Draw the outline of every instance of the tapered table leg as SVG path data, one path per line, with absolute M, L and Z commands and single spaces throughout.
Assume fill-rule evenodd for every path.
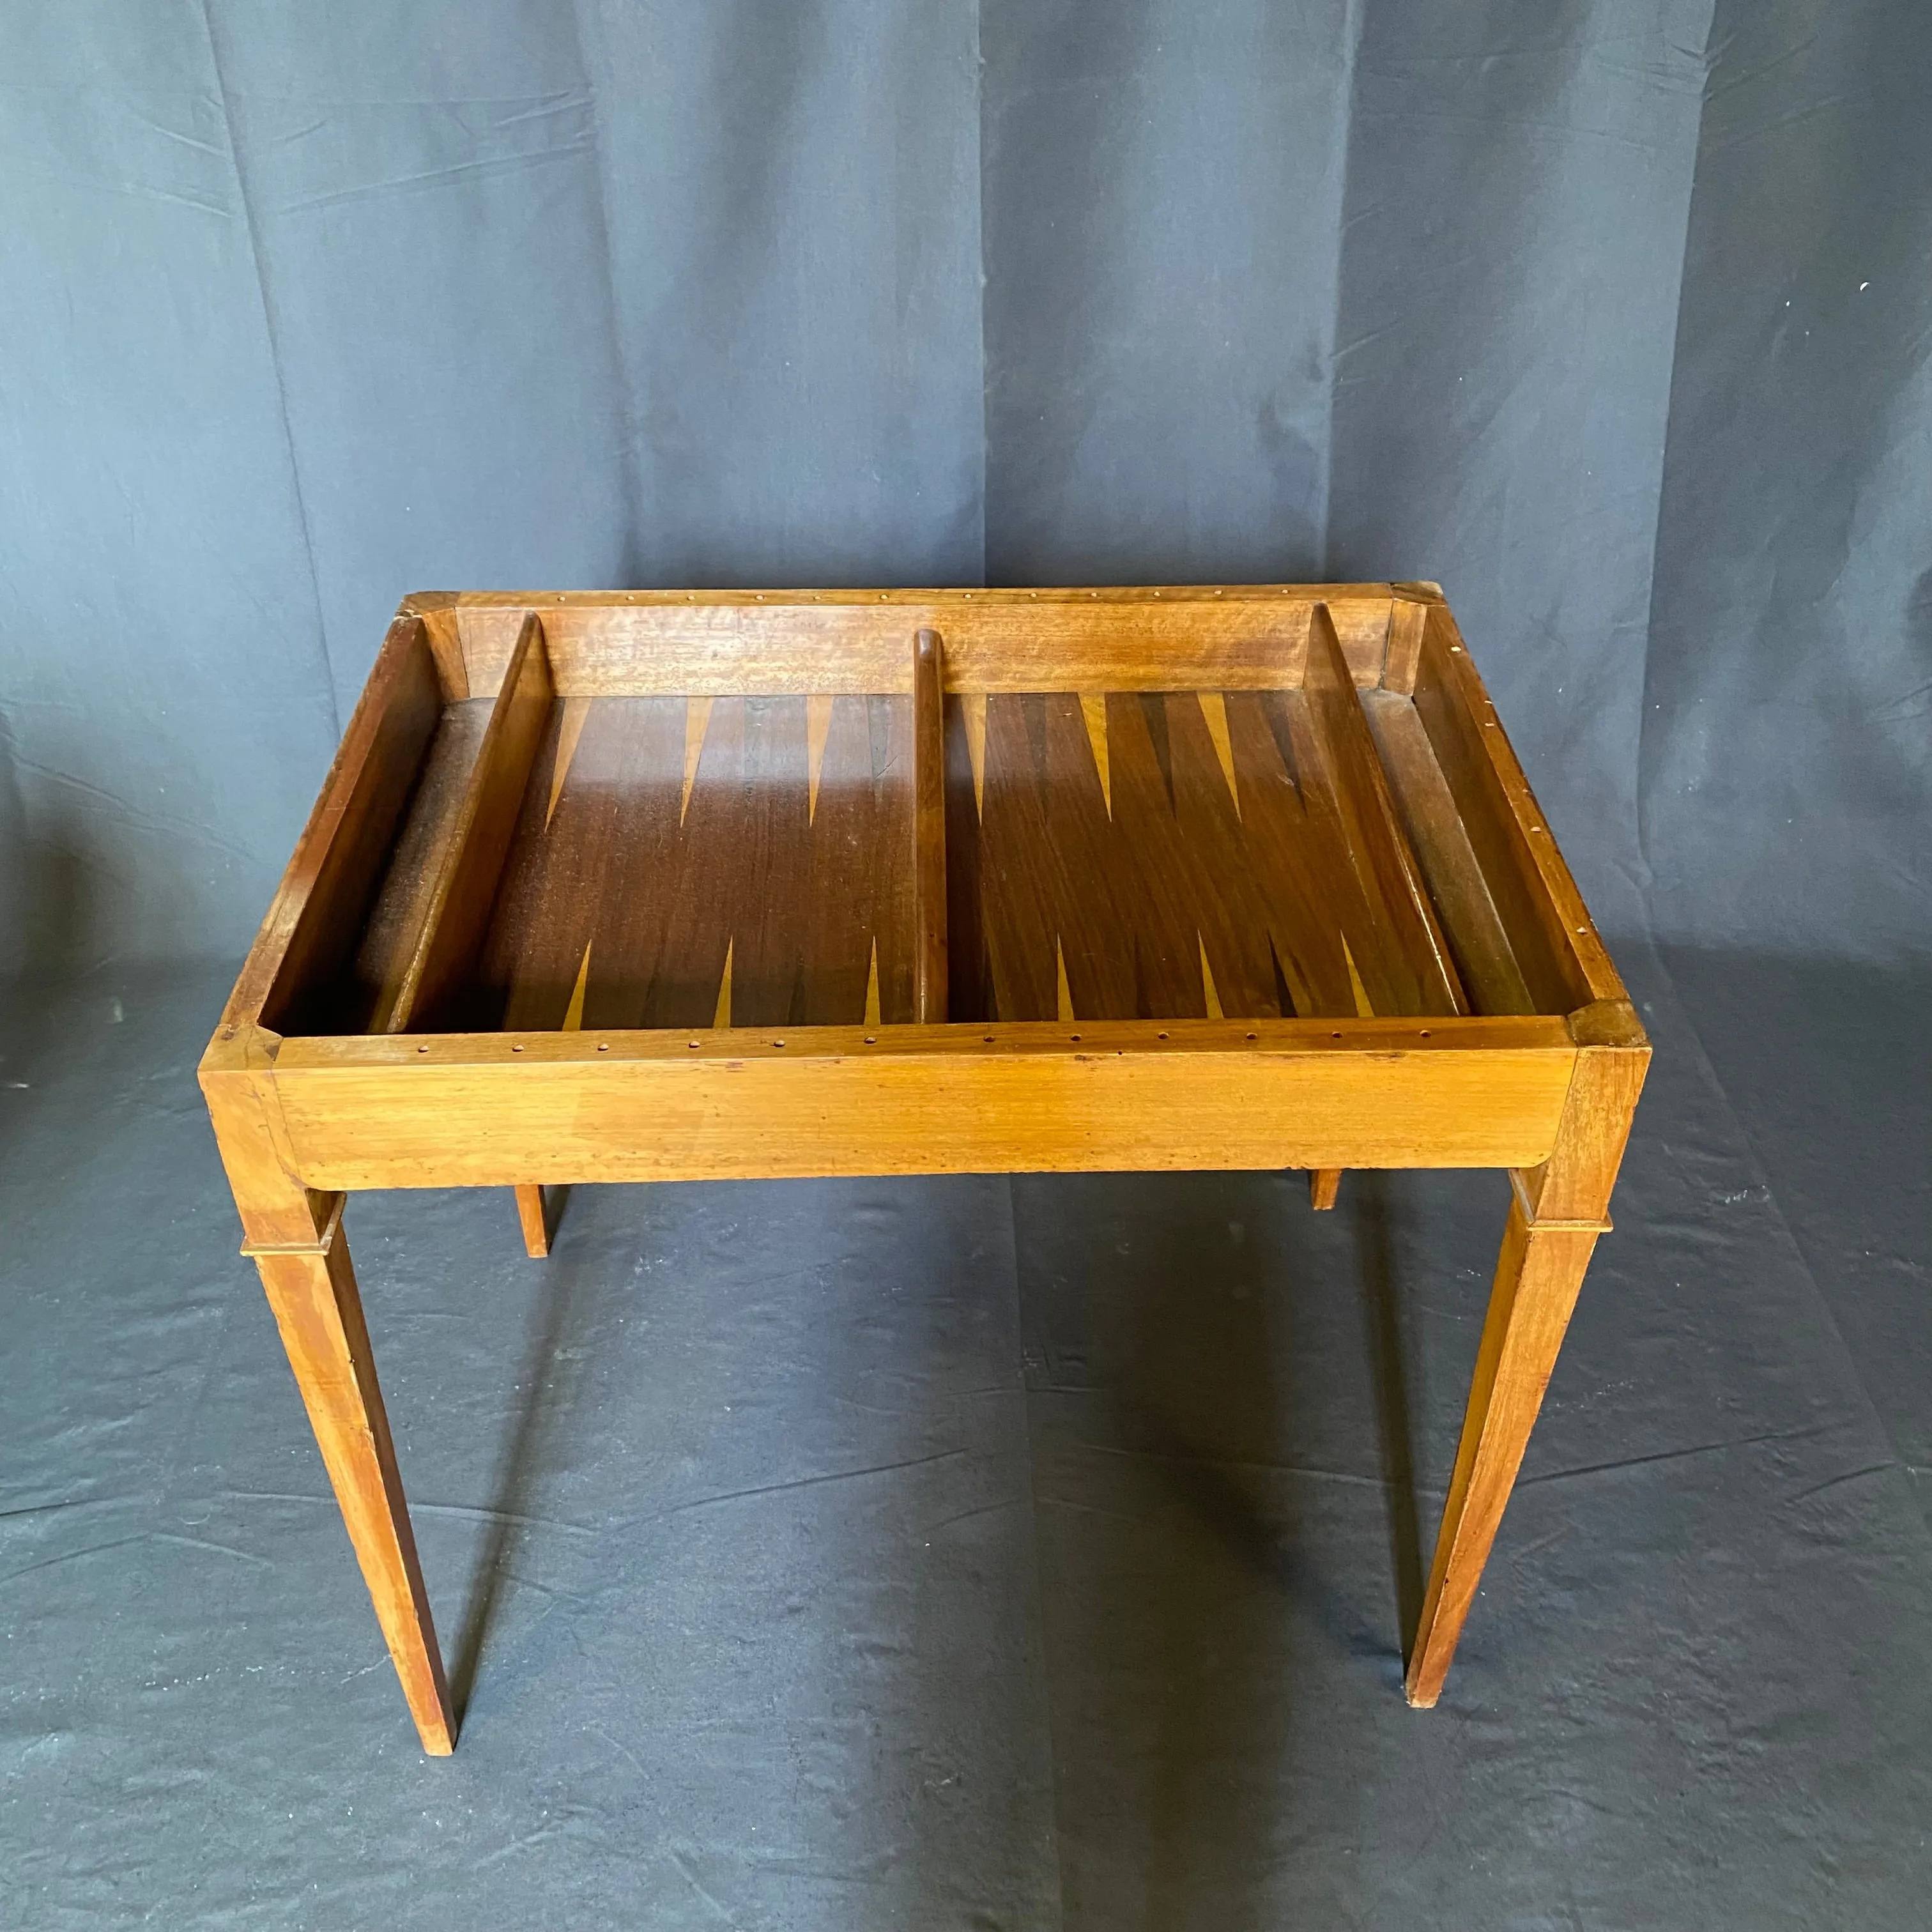
M 1410 1703 L 1426 1707 L 1436 1703 L 1503 1514 L 1596 1239 L 1594 1232 L 1538 1231 L 1526 1221 L 1520 1204 L 1513 1201 L 1492 1293 L 1459 1450 L 1418 1634 L 1408 1665 L 1406 1688 Z
M 1647 1048 L 1587 1048 L 1580 1054 L 1556 1149 L 1544 1166 L 1512 1174 L 1513 1196 L 1428 1587 L 1406 1676 L 1408 1701 L 1421 1708 L 1436 1703 L 1495 1538 L 1598 1235 L 1610 1226 L 1604 1216 L 1649 1055 Z
M 445 1676 L 352 1267 L 339 1223 L 343 1197 L 311 1192 L 292 1172 L 268 1066 L 271 1035 L 224 1025 L 203 1058 L 200 1076 L 245 1234 L 244 1252 L 254 1258 L 424 1749 L 439 1756 L 452 1751 L 455 1730 Z
M 519 1185 L 514 1190 L 517 1206 L 527 1253 L 532 1258 L 548 1258 L 550 1248 L 542 1188 L 538 1185 Z
M 1318 1211 L 1333 1210 L 1336 1204 L 1342 1172 L 1341 1169 L 1311 1169 L 1309 1174 L 1311 1208 Z
M 399 1678 L 426 1753 L 448 1756 L 454 1748 L 454 1728 L 440 1654 L 350 1258 L 338 1225 L 324 1251 L 314 1254 L 256 1250 L 255 1260 Z

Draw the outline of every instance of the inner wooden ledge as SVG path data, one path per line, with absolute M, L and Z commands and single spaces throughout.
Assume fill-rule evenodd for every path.
M 767 1029 L 657 1029 L 455 1033 L 427 1036 L 291 1036 L 278 1042 L 276 1068 L 435 1067 L 569 1064 L 590 1065 L 640 1058 L 672 1064 L 835 1057 L 872 1059 L 1022 1056 L 1100 1058 L 1126 1054 L 1398 1057 L 1520 1053 L 1574 1058 L 1576 1043 L 1564 1018 L 1533 1016 L 1517 1018 L 1462 1017 L 1424 1024 L 1414 1021 L 1092 1022 L 1071 1029 L 1054 1023 L 1010 1022 L 910 1024 L 874 1028 L 829 1025 Z
M 1315 596 L 1278 590 L 811 594 L 411 600 L 371 677 L 368 763 L 313 893 L 349 940 L 304 948 L 300 923 L 264 1024 L 320 1035 L 680 1032 L 1140 1022 L 1137 1045 L 1202 1022 L 1563 1014 L 1594 994 L 1524 820 L 1526 807 L 1483 736 L 1498 730 L 1432 586 L 1401 596 L 1372 585 Z

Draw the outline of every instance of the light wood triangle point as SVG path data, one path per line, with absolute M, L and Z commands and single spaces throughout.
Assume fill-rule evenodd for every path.
M 590 699 L 580 697 L 564 699 L 558 749 L 550 790 L 545 821 L 546 830 L 554 816 L 566 777 L 576 752 L 587 716 Z
M 587 976 L 593 941 L 586 944 L 574 988 L 561 1025 L 562 1031 L 581 1030 L 587 987 Z
M 961 702 L 973 775 L 976 816 L 983 820 L 983 806 L 987 695 L 981 692 L 962 694 Z
M 1340 940 L 1358 1017 L 1366 1018 L 1374 1017 L 1374 1010 L 1344 934 Z
M 1203 987 L 1208 1018 L 1220 1021 L 1226 1017 L 1211 971 L 1203 937 L 1197 932 Z
M 1108 817 L 1112 818 L 1109 754 L 1107 731 L 1106 697 L 1104 693 L 1081 693 L 1079 700 Z
M 808 824 L 815 820 L 816 803 L 819 794 L 824 756 L 832 717 L 834 698 L 828 694 L 814 694 L 807 698 L 807 731 L 808 795 Z
M 1238 818 L 1240 815 L 1240 807 L 1224 694 L 1218 692 L 1197 692 L 1198 700 Z
M 710 696 L 692 696 L 687 699 L 685 761 L 680 819 L 680 826 L 683 824 L 692 793 L 713 701 Z

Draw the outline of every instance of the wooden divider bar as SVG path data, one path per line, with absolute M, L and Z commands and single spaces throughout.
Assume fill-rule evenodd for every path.
M 1546 825 L 1445 605 L 1429 606 L 1416 666 L 1413 700 L 1536 1009 L 1546 1013 L 1574 1010 L 1620 987 L 1550 840 Z M 1541 839 L 1561 890 L 1545 875 L 1530 843 Z
M 1387 916 L 1395 950 L 1412 976 L 1422 1012 L 1467 1014 L 1469 1004 L 1395 807 L 1365 710 L 1326 607 L 1317 606 L 1313 614 L 1302 683 L 1306 700 L 1328 764 L 1333 803 L 1343 826 L 1372 905 Z
M 1298 680 L 1313 610 L 1326 607 L 1357 685 L 1374 685 L 1382 676 L 1393 602 L 1387 584 L 890 592 L 639 592 L 412 597 L 406 608 L 420 611 L 445 649 L 458 640 L 470 694 L 494 693 L 528 610 L 541 615 L 556 688 L 560 696 L 902 694 L 907 690 L 906 637 L 928 626 L 945 636 L 947 688 L 956 692 L 1268 689 Z
M 311 1030 L 316 988 L 332 982 L 362 933 L 422 764 L 438 727 L 444 696 L 423 620 L 401 615 L 392 625 L 314 811 L 230 1001 L 225 1022 L 242 1024 L 256 1020 L 279 1032 Z
M 461 987 L 482 944 L 531 770 L 550 718 L 554 694 L 541 621 L 532 612 L 525 616 L 452 830 L 392 1000 L 385 997 L 367 1029 L 372 1033 L 397 1033 L 434 1026 L 441 1009 Z
M 944 732 L 944 645 L 938 630 L 922 627 L 916 636 L 913 679 L 914 759 L 914 838 L 916 953 L 915 1016 L 922 1024 L 944 1022 L 948 1011 L 947 884 L 945 845 L 945 750 Z
M 1472 1002 L 1483 1014 L 1532 1014 L 1538 1010 L 1449 785 L 1412 698 L 1384 689 L 1361 693 L 1383 765 Z

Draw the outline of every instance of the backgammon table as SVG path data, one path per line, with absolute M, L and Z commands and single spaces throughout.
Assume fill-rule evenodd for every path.
M 1438 587 L 1415 583 L 1127 588 L 421 594 L 404 600 L 200 1071 L 235 1202 L 424 1749 L 448 1754 L 456 1726 L 341 1217 L 359 1188 L 510 1188 L 530 1253 L 548 1252 L 545 1190 L 591 1182 L 1003 1172 L 1305 1168 L 1320 1210 L 1349 1168 L 1502 1168 L 1512 1192 L 1462 1432 L 1405 1684 L 1412 1704 L 1436 1702 L 1609 1204 L 1650 1048 Z

